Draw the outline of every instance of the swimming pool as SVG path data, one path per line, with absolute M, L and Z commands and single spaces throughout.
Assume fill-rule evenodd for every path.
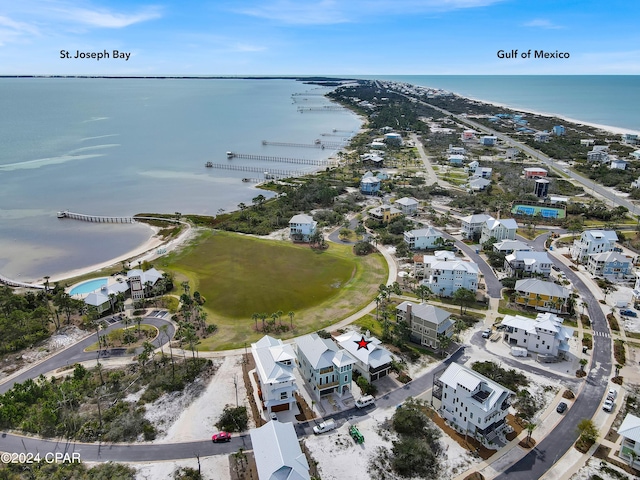
M 69 293 L 70 295 L 83 294 L 87 294 L 99 289 L 103 286 L 106 286 L 108 278 L 104 277 L 90 280 L 79 284 L 73 287 Z

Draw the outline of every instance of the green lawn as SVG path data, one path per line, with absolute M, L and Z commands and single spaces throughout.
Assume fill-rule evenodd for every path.
M 257 331 L 251 314 L 264 312 L 268 315 L 277 311 L 283 311 L 282 323 L 289 324 L 288 311 L 294 311 L 294 330 L 286 333 L 288 337 L 321 329 L 362 308 L 374 298 L 379 284 L 386 283 L 388 271 L 385 260 L 379 253 L 360 258 L 353 254 L 350 246 L 330 243 L 326 251 L 314 251 L 307 245 L 294 245 L 287 242 L 259 239 L 254 237 L 223 232 L 206 231 L 196 242 L 179 253 L 167 256 L 157 267 L 176 273 L 176 289 L 180 289 L 180 280 L 190 280 L 191 292 L 198 291 L 206 298 L 205 309 L 209 314 L 209 321 L 218 324 L 218 333 L 202 341 L 201 349 L 222 349 L 240 347 L 261 337 L 262 333 Z

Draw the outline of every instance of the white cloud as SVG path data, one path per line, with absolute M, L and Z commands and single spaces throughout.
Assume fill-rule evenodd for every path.
M 325 0 L 274 0 L 270 1 L 261 1 L 245 8 L 231 7 L 238 13 L 288 24 L 297 25 L 315 25 L 357 22 L 367 17 L 383 15 L 388 16 L 392 15 L 396 16 L 411 15 L 423 13 L 436 13 L 461 9 L 482 7 L 502 2 L 503 0 L 355 0 L 346 1 Z
M 39 34 L 38 28 L 28 23 L 16 21 L 6 16 L 0 16 L 0 46 L 17 40 L 25 36 L 34 36 Z
M 555 24 L 548 20 L 544 19 L 534 19 L 534 20 L 524 23 L 523 26 L 527 27 L 547 29 L 561 29 L 565 27 Z
M 55 14 L 60 20 L 68 22 L 92 27 L 107 28 L 121 28 L 162 17 L 158 7 L 147 7 L 135 13 L 124 13 L 114 12 L 104 9 L 78 8 L 64 6 L 62 5 L 51 8 L 51 12 Z

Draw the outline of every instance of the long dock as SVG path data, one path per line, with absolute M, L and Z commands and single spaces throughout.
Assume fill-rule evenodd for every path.
M 298 176 L 305 173 L 305 172 L 287 170 L 277 169 L 266 169 L 258 167 L 251 167 L 245 166 L 224 164 L 212 163 L 211 168 L 215 168 L 219 169 L 248 172 L 261 173 L 265 174 L 266 178 L 276 176 L 285 178 L 288 177 Z
M 280 146 L 302 148 L 318 148 L 323 149 L 327 148 L 332 149 L 336 149 L 340 148 L 345 145 L 340 142 L 326 142 L 317 140 L 313 143 L 309 144 L 303 143 L 298 143 L 282 142 L 262 140 L 262 144 L 266 146 Z
M 325 166 L 331 163 L 326 160 L 319 160 L 303 159 L 282 157 L 266 156 L 260 155 L 246 154 L 231 152 L 227 152 L 227 158 L 231 159 L 236 158 L 253 160 L 285 163 L 298 164 L 320 166 Z
M 133 217 L 121 217 L 101 216 L 89 215 L 71 212 L 65 210 L 57 213 L 58 218 L 68 218 L 83 221 L 97 223 L 134 223 L 135 221 Z
M 316 107 L 299 107 L 298 106 L 297 111 L 301 113 L 305 111 L 310 111 L 314 112 L 323 111 L 327 112 L 332 111 L 337 111 L 344 110 L 344 107 L 340 106 L 332 105 L 326 105 L 328 106 Z
M 45 289 L 45 285 L 39 285 L 22 282 L 13 280 L 6 277 L 0 274 L 0 284 L 4 284 L 8 286 L 15 287 L 31 288 L 38 289 Z

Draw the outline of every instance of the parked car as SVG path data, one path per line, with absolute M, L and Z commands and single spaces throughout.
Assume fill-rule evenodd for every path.
M 611 400 L 612 402 L 616 399 L 617 395 L 617 390 L 613 388 L 612 388 L 608 391 L 607 396 L 607 400 Z
M 374 403 L 375 400 L 373 396 L 369 395 L 366 395 L 359 398 L 359 399 L 355 401 L 355 406 L 358 408 L 363 408 Z
M 489 328 L 482 330 L 482 338 L 489 338 L 491 336 L 492 330 Z
M 620 315 L 632 317 L 637 317 L 638 315 L 635 311 L 628 309 L 622 309 L 624 310 L 620 310 Z
M 564 402 L 560 402 L 557 407 L 556 410 L 558 413 L 563 413 L 565 412 L 567 408 L 567 404 Z
M 612 400 L 606 399 L 602 407 L 604 411 L 608 412 L 612 412 L 614 406 L 614 402 Z
M 559 272 L 560 270 L 560 268 L 558 266 L 554 265 L 553 264 L 551 268 L 555 271 Z
M 337 428 L 337 425 L 333 419 L 329 419 L 313 427 L 313 430 L 315 434 L 319 434 L 327 432 L 336 428 Z
M 278 419 L 276 413 L 272 411 L 269 415 L 271 420 L 277 421 Z
M 231 440 L 231 434 L 227 432 L 223 431 L 220 432 L 213 435 L 212 436 L 212 440 L 214 443 L 227 442 Z

